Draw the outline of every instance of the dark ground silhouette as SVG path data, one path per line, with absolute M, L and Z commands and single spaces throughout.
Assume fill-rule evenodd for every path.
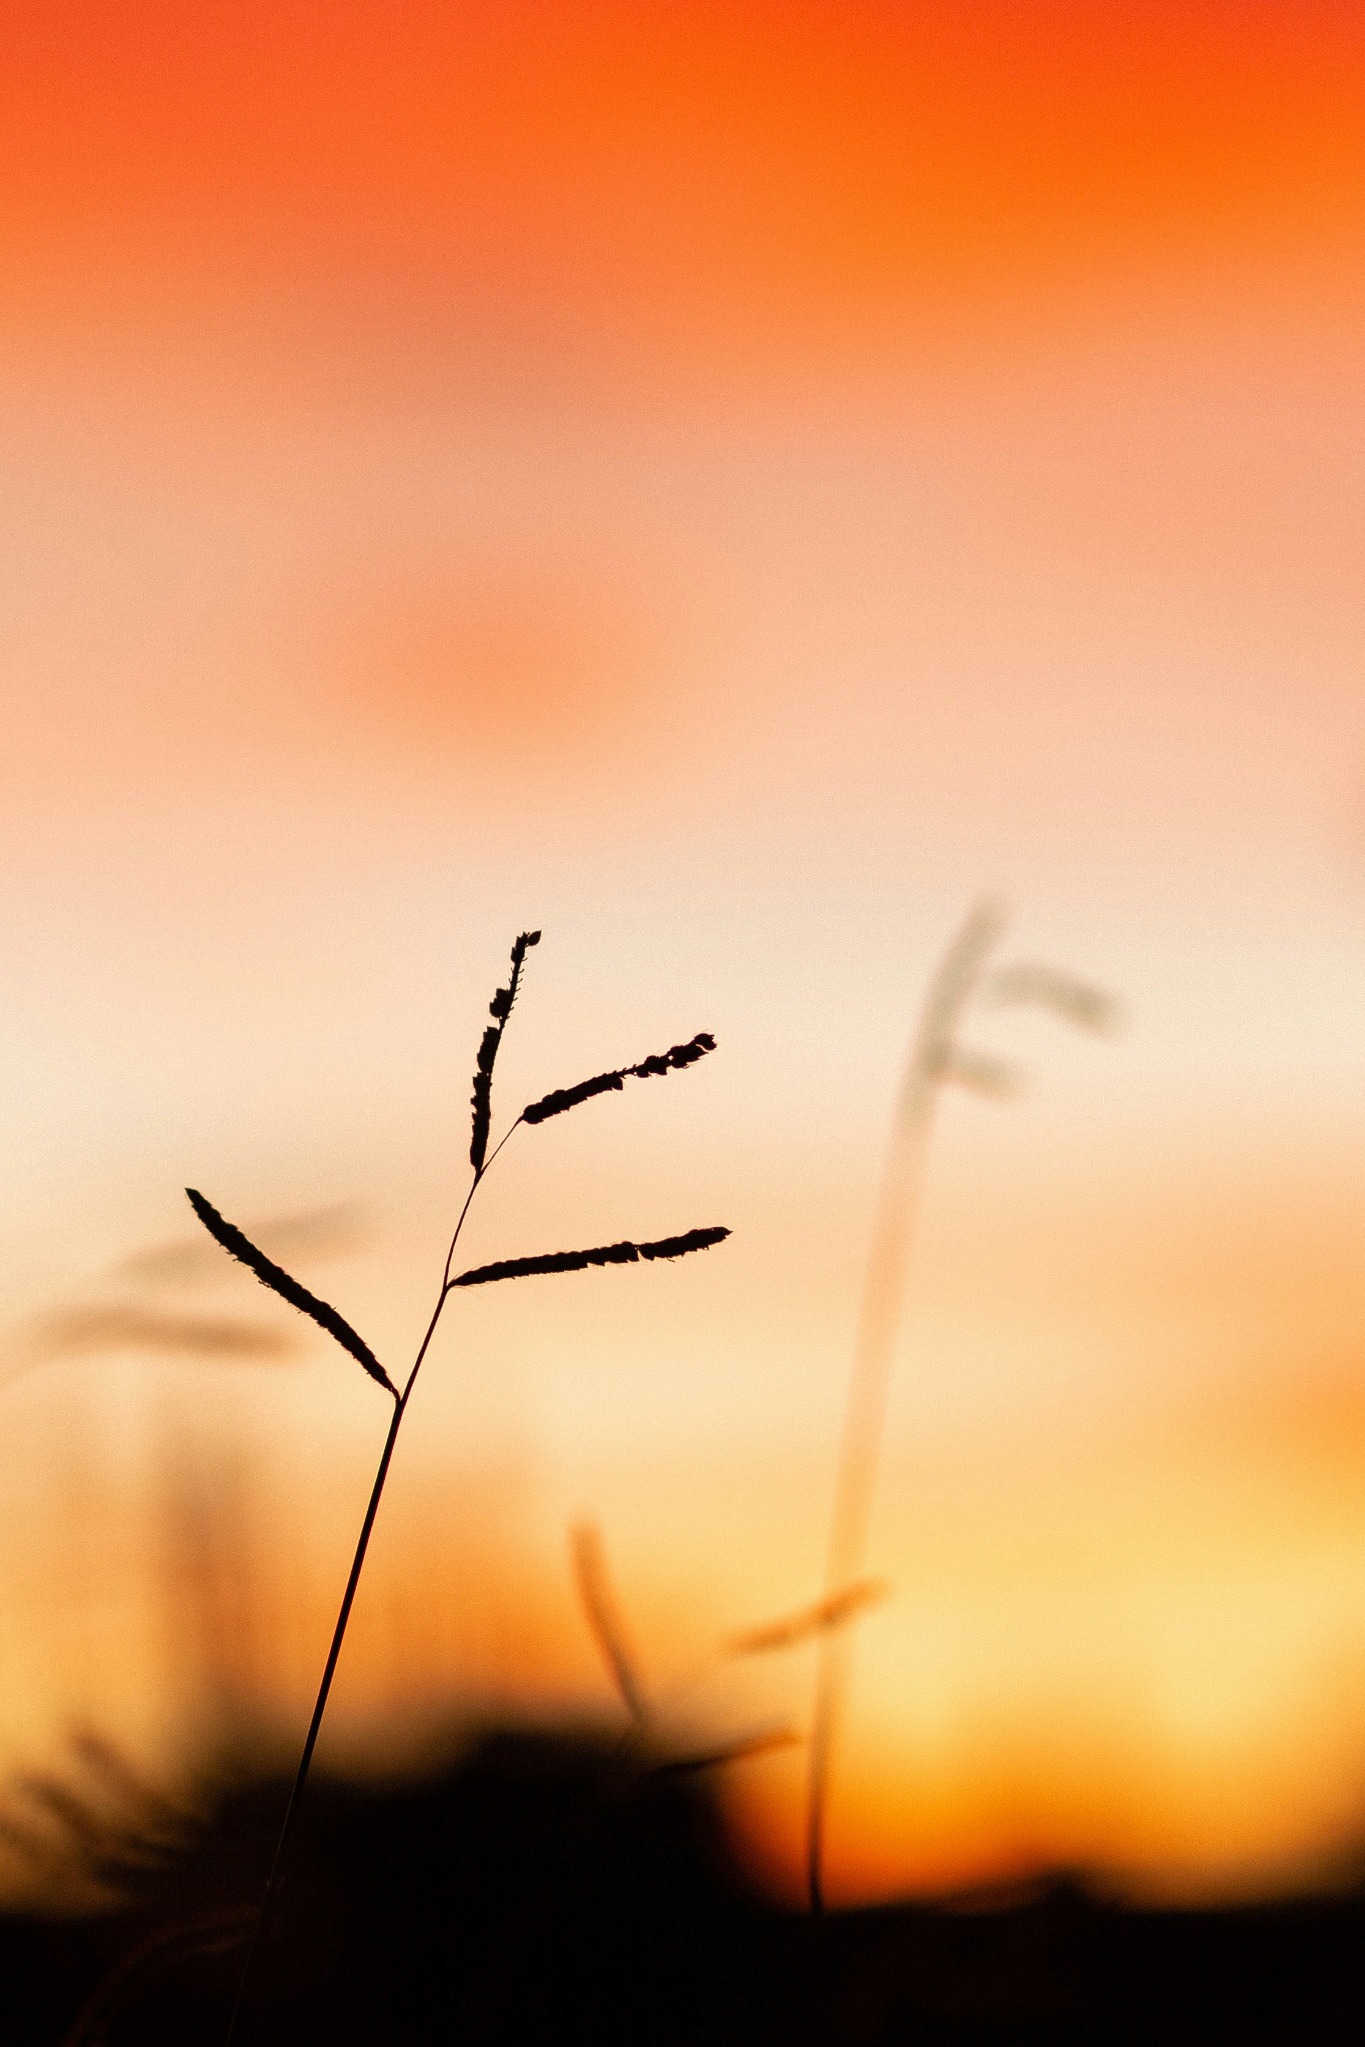
M 1207 1913 L 1125 1910 L 1060 1880 L 995 1905 L 894 1907 L 828 1915 L 820 1924 L 757 1899 L 735 1871 L 705 1778 L 629 1765 L 612 1745 L 555 1732 L 491 1731 L 455 1764 L 422 1782 L 376 1789 L 319 1777 L 310 1786 L 276 1934 L 242 2040 L 295 2047 L 528 2047 L 562 2041 L 704 2047 L 911 2042 L 958 2047 L 1061 2043 L 1355 2043 L 1365 2036 L 1365 1893 Z M 70 1920 L 0 1919 L 0 2037 L 10 2047 L 54 2047 L 75 2037 L 113 2047 L 219 2047 L 287 1786 L 225 1779 L 192 1828 L 171 1845 L 148 1823 L 119 1841 L 86 1827 L 82 1846 L 90 1866 L 118 1874 L 128 1901 L 111 1913 Z

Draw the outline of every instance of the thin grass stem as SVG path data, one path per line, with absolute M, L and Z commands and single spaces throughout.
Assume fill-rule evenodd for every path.
M 394 1394 L 394 1409 L 369 1498 L 307 1732 L 275 1850 L 265 1892 L 240 1979 L 224 2047 L 233 2047 L 254 1976 L 266 1947 L 281 1894 L 289 1846 L 310 1770 L 367 1552 L 408 1402 L 452 1288 L 449 1274 L 462 1230 L 479 1185 L 520 1123 L 520 1117 L 504 1135 L 490 1157 L 476 1168 L 450 1240 L 439 1295 L 402 1391 Z
M 1002 907 L 989 900 L 975 906 L 945 952 L 930 986 L 910 1047 L 883 1170 L 858 1321 L 842 1433 L 826 1564 L 825 1597 L 831 1598 L 863 1569 L 883 1433 L 888 1391 L 936 1101 L 960 1019 L 1005 922 Z M 818 1916 L 824 1905 L 823 1863 L 830 1770 L 851 1656 L 846 1628 L 823 1633 L 818 1655 L 807 1786 L 806 1869 L 810 1909 Z

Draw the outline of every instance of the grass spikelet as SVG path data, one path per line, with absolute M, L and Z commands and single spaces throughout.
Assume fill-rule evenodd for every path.
M 659 1776 L 681 1776 L 695 1774 L 758 1757 L 775 1751 L 801 1745 L 801 1737 L 789 1726 L 781 1724 L 757 1729 L 713 1748 L 672 1758 L 656 1766 L 655 1774 Z
M 195 1189 L 186 1188 L 186 1194 L 200 1221 L 225 1250 L 254 1273 L 261 1283 L 315 1322 L 360 1363 L 363 1369 L 397 1401 L 398 1393 L 387 1373 L 368 1346 L 338 1311 L 309 1291 L 260 1251 L 242 1232 L 224 1218 L 204 1196 Z
M 292 1338 L 274 1327 L 231 1317 L 168 1313 L 136 1304 L 111 1302 L 75 1306 L 52 1313 L 35 1329 L 32 1346 L 34 1358 L 42 1362 L 126 1348 L 214 1361 L 288 1357 L 295 1349 Z
M 611 1245 L 498 1261 L 466 1271 L 450 1281 L 451 1287 L 466 1287 L 515 1278 L 580 1271 L 593 1267 L 671 1259 L 710 1248 L 730 1236 L 727 1227 L 698 1228 L 678 1236 L 645 1243 L 622 1241 Z
M 936 1051 L 929 1069 L 930 1076 L 937 1081 L 954 1083 L 988 1098 L 1004 1101 L 1014 1098 L 1022 1089 L 1022 1078 L 1012 1065 L 989 1054 L 958 1044 L 949 1044 Z
M 665 1054 L 651 1055 L 637 1064 L 604 1072 L 571 1088 L 553 1091 L 527 1107 L 522 1114 L 522 1121 L 534 1125 L 561 1114 L 605 1092 L 622 1090 L 626 1077 L 656 1077 L 691 1066 L 717 1046 L 714 1035 L 700 1031 L 686 1043 L 673 1046 Z
M 524 1109 L 521 1120 L 533 1126 L 569 1110 L 607 1091 L 623 1092 L 625 1068 L 602 1073 L 571 1088 L 553 1091 Z
M 745 1655 L 783 1649 L 844 1625 L 857 1613 L 881 1603 L 889 1596 L 891 1588 L 887 1580 L 869 1577 L 856 1580 L 790 1615 L 731 1635 L 725 1645 L 731 1654 Z
M 684 1070 L 716 1048 L 716 1040 L 710 1032 L 699 1032 L 686 1043 L 673 1046 L 664 1055 L 652 1055 L 625 1070 L 628 1074 L 637 1077 L 661 1076 L 672 1070 Z
M 1006 964 L 991 975 L 983 988 L 983 998 L 991 1007 L 1028 1006 L 1043 1008 L 1067 1023 L 1098 1033 L 1113 1032 L 1122 1022 L 1123 1006 L 1107 989 L 1041 962 L 1020 961 Z
M 477 1053 L 471 1100 L 472 1124 L 470 1163 L 477 1175 L 484 1169 L 491 1122 L 491 1084 L 493 1070 L 503 1031 L 517 996 L 526 952 L 540 941 L 541 932 L 537 931 L 520 933 L 512 945 L 509 983 L 496 990 L 489 1007 L 494 1022 L 485 1028 Z
M 731 1233 L 728 1228 L 718 1226 L 696 1229 L 678 1236 L 638 1245 L 639 1257 L 644 1260 L 668 1260 L 711 1248 L 728 1238 Z
M 648 1703 L 610 1579 L 600 1532 L 595 1523 L 583 1522 L 571 1530 L 570 1545 L 575 1579 L 583 1609 L 592 1633 L 633 1721 L 642 1728 L 649 1716 Z

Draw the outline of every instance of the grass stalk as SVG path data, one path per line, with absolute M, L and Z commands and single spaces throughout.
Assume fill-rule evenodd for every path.
M 487 1161 L 476 1167 L 448 1249 L 439 1295 L 403 1389 L 393 1394 L 393 1412 L 374 1479 L 273 1858 L 267 1884 L 239 1984 L 224 2047 L 233 2047 L 257 1968 L 266 1951 L 280 1897 L 291 1838 L 298 1815 L 374 1527 L 404 1416 L 422 1365 L 452 1290 L 451 1268 L 461 1232 L 480 1183 L 522 1119 L 518 1118 Z
M 929 988 L 909 1050 L 884 1164 L 859 1312 L 842 1431 L 826 1563 L 825 1598 L 831 1598 L 863 1569 L 884 1425 L 888 1389 L 939 1086 L 952 1056 L 958 1024 L 1005 924 L 1002 908 L 989 900 L 974 907 L 944 953 Z M 851 1647 L 848 1629 L 830 1628 L 821 1633 L 808 1761 L 805 1841 L 807 1888 L 811 1912 L 822 1913 L 825 1828 L 832 1757 L 850 1669 Z
M 186 1190 L 197 1216 L 217 1242 L 266 1286 L 325 1331 L 393 1399 L 393 1410 L 364 1516 L 259 1911 L 238 1986 L 224 2047 L 234 2047 L 277 1916 L 291 1843 L 368 1550 L 404 1417 L 447 1301 L 457 1288 L 536 1275 L 571 1272 L 607 1264 L 668 1262 L 715 1246 L 730 1234 L 724 1227 L 701 1228 L 643 1243 L 623 1240 L 611 1245 L 501 1261 L 456 1275 L 453 1271 L 455 1253 L 478 1188 L 515 1131 L 562 1114 L 599 1095 L 621 1090 L 625 1077 L 657 1077 L 688 1069 L 716 1047 L 714 1037 L 704 1032 L 664 1053 L 541 1098 L 522 1110 L 490 1155 L 493 1073 L 505 1028 L 518 993 L 528 950 L 539 943 L 539 931 L 521 933 L 512 947 L 509 983 L 495 992 L 477 1053 L 472 1096 L 471 1181 L 450 1240 L 437 1299 L 410 1370 L 400 1389 L 360 1335 L 332 1305 L 316 1296 L 267 1255 L 196 1190 Z
M 865 1562 L 891 1375 L 938 1097 L 949 1081 L 999 1100 L 1015 1093 L 1018 1077 L 1011 1067 L 961 1041 L 960 1028 L 969 1009 L 1026 1005 L 1045 1010 L 1071 1026 L 1102 1033 L 1118 1025 L 1121 1007 L 1103 989 L 1047 964 L 1024 960 L 986 972 L 1006 924 L 1004 906 L 988 899 L 976 904 L 948 945 L 932 978 L 910 1046 L 887 1149 L 859 1311 L 832 1508 L 823 1606 L 833 1614 L 860 1583 Z M 833 1756 L 851 1671 L 851 1630 L 842 1624 L 821 1628 L 808 1763 L 805 1848 L 808 1896 L 813 1914 L 823 1912 L 826 1818 Z

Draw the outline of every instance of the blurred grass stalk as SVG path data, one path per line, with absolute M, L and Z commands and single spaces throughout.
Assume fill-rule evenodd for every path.
M 950 1081 L 1000 1101 L 1016 1094 L 1021 1081 L 1013 1067 L 960 1041 L 960 1028 L 974 1004 L 989 1009 L 1021 1004 L 1042 1008 L 1075 1027 L 1104 1032 L 1118 1022 L 1119 1007 L 1105 991 L 1051 966 L 1025 960 L 987 971 L 1008 922 L 1004 905 L 993 898 L 975 904 L 943 954 L 929 987 L 910 1046 L 884 1164 L 859 1311 L 834 1491 L 822 1610 L 838 1616 L 838 1624 L 821 1625 L 809 1752 L 806 1811 L 806 1877 L 811 1912 L 823 1912 L 825 1836 L 832 1762 L 851 1673 L 851 1620 L 865 1601 L 849 1600 L 864 1571 L 890 1381 L 937 1103 L 943 1086 Z

